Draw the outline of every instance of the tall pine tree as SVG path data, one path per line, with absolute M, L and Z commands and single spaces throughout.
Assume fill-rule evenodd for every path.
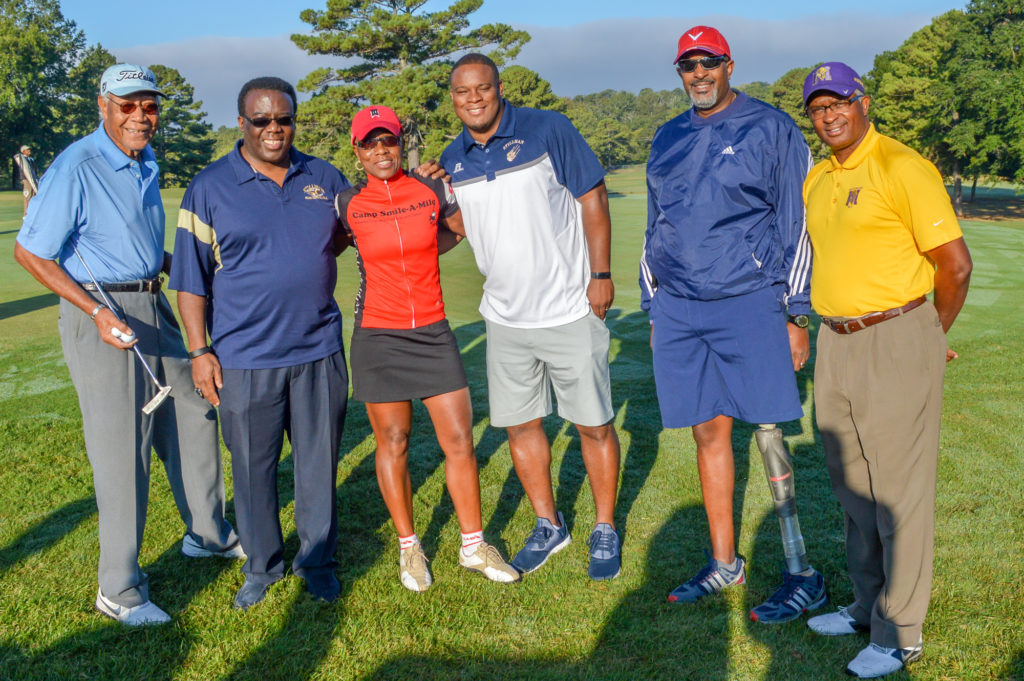
M 299 34 L 291 36 L 294 43 L 311 54 L 332 55 L 352 59 L 351 66 L 317 69 L 299 83 L 299 90 L 314 92 L 313 98 L 299 109 L 298 144 L 303 150 L 334 161 L 348 174 L 356 168 L 347 133 L 353 113 L 369 103 L 393 107 L 403 121 L 405 147 L 410 166 L 418 164 L 421 150 L 437 156 L 454 133 L 450 117 L 438 109 L 448 96 L 447 79 L 454 53 L 491 48 L 490 56 L 499 64 L 516 55 L 530 35 L 504 24 L 489 24 L 470 30 L 467 17 L 481 6 L 483 0 L 457 0 L 448 8 L 435 12 L 421 11 L 427 0 L 328 0 L 325 10 L 306 9 L 300 18 L 312 26 L 312 35 Z

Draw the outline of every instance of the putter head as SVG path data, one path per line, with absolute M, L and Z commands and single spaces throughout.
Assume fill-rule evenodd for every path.
M 172 387 L 168 385 L 168 386 L 161 387 L 157 394 L 142 408 L 142 413 L 149 415 L 163 403 L 171 391 Z

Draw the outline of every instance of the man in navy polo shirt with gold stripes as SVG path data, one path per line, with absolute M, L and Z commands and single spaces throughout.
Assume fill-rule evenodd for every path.
M 339 227 L 332 199 L 350 185 L 333 165 L 294 150 L 296 94 L 292 85 L 278 78 L 263 77 L 245 83 L 238 97 L 238 121 L 244 139 L 228 154 L 197 174 L 185 193 L 179 215 L 171 286 L 179 290 L 178 305 L 187 335 L 196 389 L 220 410 L 224 440 L 231 452 L 238 530 L 249 557 L 242 569 L 246 580 L 234 599 L 234 607 L 244 610 L 263 600 L 270 585 L 284 577 L 283 543 L 275 475 L 286 431 L 291 443 L 295 482 L 295 525 L 301 543 L 292 568 L 314 598 L 333 602 L 341 591 L 334 573 L 337 526 L 335 484 L 339 447 L 349 388 L 341 334 L 342 318 L 333 296 L 337 277 L 335 245 Z

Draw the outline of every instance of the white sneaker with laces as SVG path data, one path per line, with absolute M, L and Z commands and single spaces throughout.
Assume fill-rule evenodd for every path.
M 517 582 L 520 578 L 520 573 L 512 566 L 505 562 L 497 548 L 484 542 L 480 542 L 468 556 L 461 548 L 459 552 L 459 563 L 465 569 L 483 574 L 489 580 L 502 583 Z
M 860 624 L 847 612 L 847 608 L 841 606 L 838 611 L 810 618 L 807 622 L 807 626 L 816 633 L 828 636 L 839 636 L 852 634 L 862 631 L 867 631 L 868 628 Z
M 205 558 L 213 556 L 232 559 L 243 560 L 247 558 L 240 542 L 236 542 L 232 547 L 219 551 L 212 551 L 201 546 L 190 534 L 186 533 L 182 541 L 181 553 L 187 557 L 194 558 Z
M 427 565 L 428 561 L 419 542 L 416 542 L 410 547 L 400 551 L 400 580 L 403 586 L 411 591 L 422 592 L 427 590 L 432 584 L 432 576 Z
M 879 678 L 893 673 L 919 658 L 922 652 L 922 644 L 920 640 L 916 646 L 909 648 L 888 648 L 872 643 L 857 654 L 847 667 L 847 673 L 858 678 Z
M 122 606 L 107 599 L 98 589 L 95 607 L 99 612 L 127 626 L 155 625 L 170 622 L 171 618 L 168 614 L 150 601 L 131 607 Z

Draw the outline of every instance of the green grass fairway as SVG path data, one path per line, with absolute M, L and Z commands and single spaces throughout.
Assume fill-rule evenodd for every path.
M 150 577 L 151 598 L 174 617 L 172 625 L 130 631 L 95 613 L 97 519 L 77 400 L 59 349 L 56 298 L 32 280 L 11 258 L 20 218 L 21 194 L 0 192 L 0 559 L 0 679 L 248 680 L 355 679 L 690 680 L 836 680 L 867 638 L 822 639 L 798 622 L 774 627 L 750 623 L 746 612 L 777 587 L 782 556 L 776 520 L 750 426 L 736 424 L 738 548 L 749 560 L 747 584 L 690 607 L 666 604 L 665 594 L 700 568 L 708 540 L 690 433 L 662 430 L 651 375 L 647 316 L 640 311 L 636 271 L 646 212 L 643 168 L 627 168 L 611 174 L 616 306 L 609 315 L 615 420 L 623 450 L 617 522 L 624 535 L 622 576 L 612 582 L 592 583 L 586 578 L 587 536 L 595 517 L 575 432 L 553 417 L 545 423 L 553 448 L 557 500 L 575 537 L 573 543 L 541 570 L 512 585 L 495 585 L 458 567 L 459 530 L 444 485 L 443 459 L 423 409 L 417 407 L 411 459 L 417 529 L 430 558 L 436 585 L 422 595 L 404 590 L 397 579 L 398 541 L 376 486 L 372 439 L 363 404 L 351 403 L 344 439 L 338 486 L 342 597 L 330 607 L 310 602 L 294 575 L 273 587 L 267 600 L 246 614 L 230 610 L 231 597 L 242 582 L 238 564 L 218 559 L 188 560 L 179 553 L 182 531 L 161 465 L 154 459 L 149 517 L 141 561 Z M 949 339 L 962 357 L 948 367 L 938 498 L 934 586 L 922 660 L 894 680 L 1024 680 L 1024 447 L 1024 219 L 963 222 L 976 267 L 967 304 Z M 504 432 L 487 425 L 483 325 L 477 313 L 481 279 L 467 245 L 441 258 L 448 313 L 459 339 L 472 386 L 486 536 L 507 555 L 519 549 L 535 519 L 512 468 Z M 806 417 L 785 427 L 795 460 L 801 521 L 813 564 L 825 574 L 834 604 L 850 602 L 840 509 L 829 488 L 820 442 L 812 423 L 812 365 L 798 374 Z M 279 475 L 287 561 L 296 549 L 291 458 L 286 450 Z M 358 277 L 351 252 L 341 256 L 337 296 L 348 324 Z M 165 191 L 170 246 L 181 191 Z

